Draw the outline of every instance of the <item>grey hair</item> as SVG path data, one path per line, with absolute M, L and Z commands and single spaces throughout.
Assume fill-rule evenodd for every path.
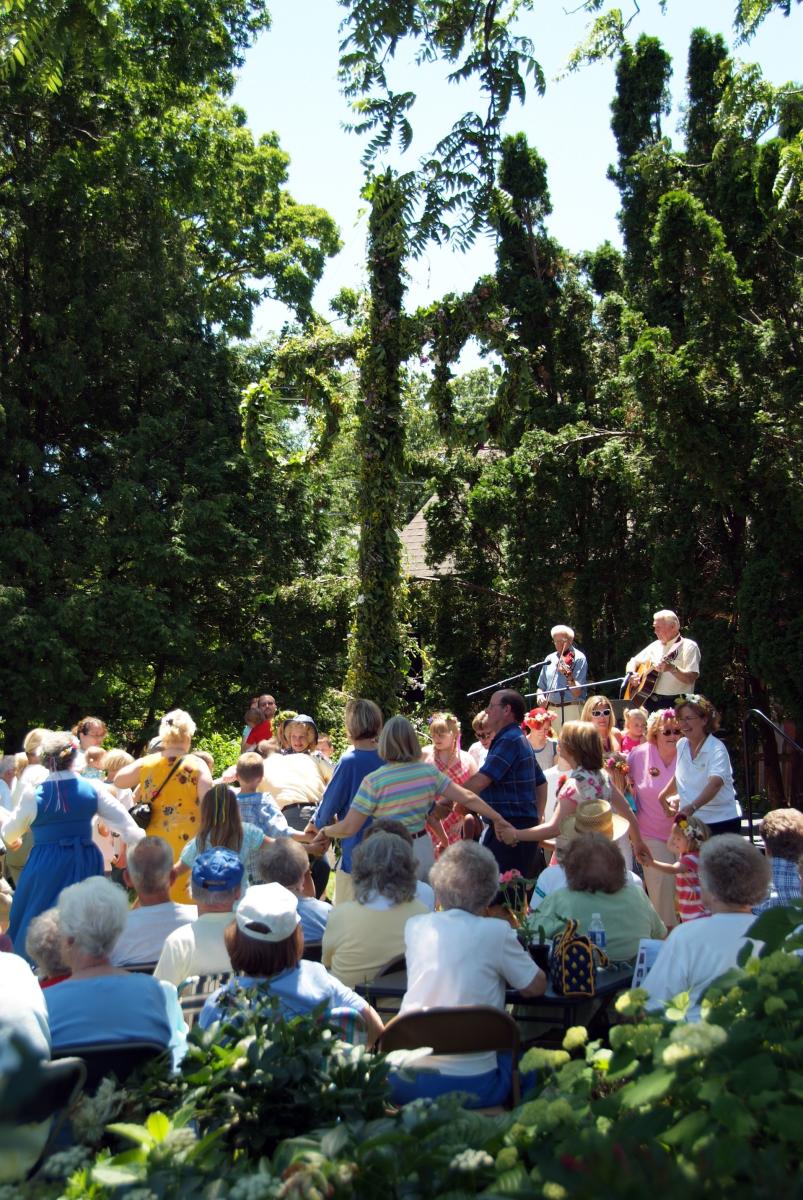
M 721 834 L 705 842 L 701 848 L 699 870 L 701 885 L 712 897 L 724 904 L 734 907 L 753 906 L 765 900 L 772 875 L 772 869 L 768 861 L 757 848 L 737 834 Z
M 256 856 L 256 873 L 263 883 L 277 883 L 290 890 L 296 888 L 309 867 L 309 858 L 307 852 L 290 837 L 280 837 L 261 849 Z
M 417 865 L 411 846 L 395 834 L 380 832 L 358 845 L 352 854 L 352 877 L 355 899 L 363 905 L 378 894 L 397 905 L 414 900 L 417 878 Z
M 673 610 L 663 609 L 653 613 L 653 620 L 664 620 L 672 623 L 679 628 L 680 626 L 680 622 L 677 615 Z
M 168 887 L 170 882 L 169 876 L 173 866 L 173 850 L 163 838 L 156 836 L 147 836 L 128 852 L 127 861 L 127 869 L 132 883 L 137 893 L 145 895 L 157 893 Z
M 62 934 L 65 938 L 72 938 L 76 946 L 85 953 L 98 958 L 108 957 L 126 925 L 128 913 L 128 901 L 125 890 L 101 876 L 92 876 L 62 890 L 58 902 L 58 911 Z
M 14 754 L 5 755 L 0 758 L 0 775 L 8 773 L 16 769 L 16 758 Z
M 224 891 L 207 889 L 191 880 L 190 888 L 192 899 L 196 904 L 219 908 L 225 910 L 231 910 L 241 897 L 242 893 L 242 885 L 238 885 L 233 889 Z
M 64 963 L 62 955 L 61 936 L 61 927 L 58 909 L 54 907 L 44 911 L 30 921 L 26 935 L 25 946 L 26 955 L 35 962 L 40 971 L 40 977 L 46 978 L 69 973 L 69 966 Z
M 471 913 L 480 913 L 492 903 L 499 889 L 499 868 L 493 854 L 486 848 L 473 841 L 460 841 L 450 846 L 442 855 L 430 872 L 430 881 L 435 891 L 437 901 L 441 909 L 462 909 Z
M 67 731 L 48 731 L 42 739 L 39 755 L 50 770 L 60 770 L 69 769 L 74 762 L 78 752 L 78 748 L 74 743 L 73 734 Z

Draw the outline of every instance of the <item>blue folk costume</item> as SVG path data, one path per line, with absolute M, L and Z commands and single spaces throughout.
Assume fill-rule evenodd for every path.
M 11 909 L 8 933 L 18 954 L 24 955 L 27 930 L 32 919 L 55 905 L 62 890 L 66 887 L 94 875 L 104 875 L 103 855 L 92 840 L 92 821 L 98 811 L 99 793 L 97 787 L 70 770 L 53 772 L 36 789 L 36 815 L 32 822 L 33 848 L 18 881 Z

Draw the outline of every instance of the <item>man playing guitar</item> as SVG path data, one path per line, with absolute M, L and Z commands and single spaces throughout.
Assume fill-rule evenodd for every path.
M 539 705 L 548 705 L 557 711 L 557 718 L 552 727 L 553 735 L 558 732 L 563 722 L 579 719 L 580 709 L 586 697 L 585 683 L 588 676 L 588 664 L 585 655 L 574 644 L 574 630 L 566 625 L 557 625 L 550 631 L 556 651 L 547 657 L 539 675 L 537 685 L 538 690 L 537 699 Z
M 653 617 L 656 640 L 627 662 L 624 694 L 626 699 L 651 711 L 667 707 L 671 699 L 692 687 L 699 676 L 700 651 L 695 641 L 680 636 L 680 621 L 672 610 L 659 610 Z

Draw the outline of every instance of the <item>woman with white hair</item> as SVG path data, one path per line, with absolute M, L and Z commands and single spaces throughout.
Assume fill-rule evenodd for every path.
M 55 904 L 63 888 L 94 875 L 104 875 L 103 856 L 92 840 L 92 821 L 97 814 L 106 825 L 120 833 L 127 844 L 135 844 L 144 836 L 121 803 L 112 797 L 99 781 L 84 778 L 74 771 L 79 748 L 69 732 L 51 732 L 41 742 L 41 758 L 48 775 L 34 790 L 25 790 L 4 831 L 4 839 L 8 842 L 20 837 L 30 827 L 33 837 L 33 848 L 20 876 L 11 908 L 9 934 L 18 953 L 23 953 L 28 925 L 33 918 Z
M 62 951 L 61 932 L 58 910 L 54 907 L 45 911 L 31 921 L 28 928 L 25 946 L 27 956 L 35 965 L 36 976 L 42 989 L 58 984 L 70 976 L 70 969 L 64 960 Z
M 431 878 L 440 911 L 409 918 L 405 927 L 408 988 L 401 1004 L 401 1013 L 432 1007 L 490 1005 L 504 1011 L 506 985 L 517 989 L 523 997 L 540 996 L 546 989 L 546 978 L 517 940 L 516 933 L 507 922 L 483 915 L 498 891 L 498 865 L 490 851 L 474 842 L 464 841 L 450 846 L 433 868 Z M 399 1104 L 423 1096 L 431 1097 L 454 1091 L 467 1092 L 473 1097 L 467 1107 L 484 1107 L 504 1103 L 510 1091 L 512 1067 L 509 1057 L 492 1052 L 428 1057 L 412 1079 L 391 1076 L 394 1100 Z
M 692 1001 L 686 1019 L 700 1020 L 700 1000 L 709 985 L 731 968 L 736 967 L 743 947 L 749 945 L 754 955 L 762 945 L 746 936 L 754 921 L 753 906 L 764 900 L 771 878 L 771 866 L 759 850 L 739 835 L 724 834 L 704 843 L 701 849 L 699 870 L 702 901 L 712 916 L 686 922 L 677 926 L 663 945 L 643 984 L 649 995 L 648 1008 L 660 1009 L 678 994 L 688 992 Z
M 160 722 L 159 735 L 161 750 L 136 760 L 118 772 L 112 781 L 117 788 L 134 788 L 140 784 L 140 798 L 151 810 L 146 826 L 149 834 L 161 836 L 171 846 L 175 862 L 179 860 L 181 852 L 198 831 L 200 802 L 212 785 L 212 776 L 205 762 L 190 752 L 196 724 L 188 713 L 177 709 L 166 713 Z M 190 904 L 189 873 L 178 878 L 170 888 L 170 898 L 180 903 Z
M 110 955 L 125 926 L 128 912 L 128 899 L 123 889 L 102 877 L 95 877 L 63 889 L 58 902 L 62 956 L 72 972 L 71 977 L 45 992 L 53 1050 L 108 1042 L 125 1044 L 140 1041 L 160 1043 L 173 1051 L 174 1064 L 180 1060 L 186 1047 L 186 1029 L 174 985 L 145 974 L 128 972 L 111 964 Z
M 416 898 L 416 864 L 411 845 L 395 834 L 379 832 L 357 846 L 352 859 L 352 877 L 355 899 L 335 906 L 329 915 L 323 935 L 322 962 L 338 978 L 350 988 L 372 980 L 385 962 L 404 953 L 404 931 L 408 918 L 428 912 L 427 906 Z

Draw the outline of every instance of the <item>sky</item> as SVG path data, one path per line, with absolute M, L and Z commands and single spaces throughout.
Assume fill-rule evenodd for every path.
M 359 159 L 365 144 L 360 136 L 343 130 L 351 115 L 337 83 L 338 27 L 344 11 L 335 0 L 270 0 L 272 25 L 249 51 L 232 98 L 245 109 L 254 135 L 274 130 L 290 158 L 288 188 L 297 201 L 323 206 L 339 224 L 344 249 L 329 263 L 315 296 L 315 307 L 329 318 L 328 301 L 343 287 L 363 287 L 366 213 L 360 194 L 365 175 Z M 543 0 L 521 18 L 519 32 L 530 37 L 548 82 L 544 98 L 532 90 L 524 106 L 514 105 L 505 132 L 523 132 L 546 160 L 554 213 L 547 221 L 549 232 L 572 251 L 592 249 L 606 239 L 621 245 L 616 219 L 618 192 L 605 173 L 616 157 L 609 107 L 614 90 L 613 64 L 585 65 L 575 74 L 558 79 L 571 50 L 584 36 L 589 18 L 556 0 Z M 670 0 L 663 15 L 658 0 L 640 0 L 638 9 L 621 0 L 622 11 L 634 14 L 627 34 L 632 42 L 643 32 L 659 37 L 673 59 L 672 91 L 676 105 L 663 130 L 674 137 L 682 101 L 689 32 L 700 24 L 734 44 L 732 24 L 736 0 Z M 418 98 L 411 115 L 415 136 L 411 149 L 395 165 L 411 170 L 420 155 L 429 152 L 461 113 L 481 103 L 478 91 L 446 81 L 447 68 L 439 64 L 418 68 L 406 48 L 392 68 L 392 85 L 416 92 Z M 467 253 L 436 246 L 408 265 L 407 308 L 430 303 L 446 292 L 466 290 L 494 265 L 493 242 L 485 236 Z M 799 77 L 803 9 L 794 8 L 790 19 L 775 10 L 748 45 L 735 48 L 738 59 L 760 63 L 766 77 L 776 84 Z M 256 313 L 254 336 L 279 330 L 289 314 L 283 305 L 266 300 Z M 462 366 L 476 365 L 470 353 Z

